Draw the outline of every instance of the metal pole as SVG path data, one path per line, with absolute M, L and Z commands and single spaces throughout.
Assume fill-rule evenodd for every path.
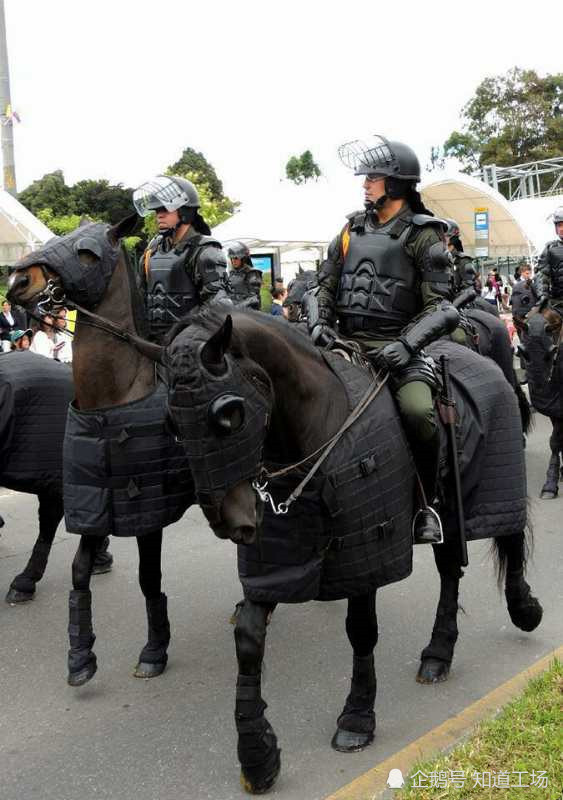
M 1 141 L 3 164 L 3 185 L 5 190 L 15 196 L 17 195 L 13 138 L 13 120 L 6 117 L 7 108 L 11 105 L 10 92 L 9 69 L 5 17 L 4 0 L 0 0 L 0 119 L 2 123 L 1 128 Z

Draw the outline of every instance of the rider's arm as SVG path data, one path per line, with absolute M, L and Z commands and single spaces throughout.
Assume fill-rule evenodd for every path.
M 202 304 L 212 299 L 221 299 L 229 296 L 230 290 L 228 279 L 226 258 L 223 252 L 219 247 L 210 246 L 204 248 L 199 254 L 195 268 L 194 280 L 199 290 Z
M 546 245 L 539 258 L 537 271 L 535 279 L 537 293 L 540 298 L 543 296 L 549 296 L 550 292 L 551 278 L 551 270 L 549 262 L 549 245 Z
M 442 242 L 442 237 L 435 226 L 425 226 L 416 237 L 406 244 L 405 250 L 412 258 L 421 280 L 420 288 L 423 308 L 420 317 L 436 310 L 442 301 L 450 299 L 452 290 L 453 274 L 450 267 L 447 263 L 440 263 L 441 259 L 432 258 L 432 246 Z
M 317 296 L 318 306 L 318 323 L 330 326 L 334 326 L 335 316 L 335 306 L 342 268 L 341 234 L 329 244 L 327 259 L 322 264 L 319 271 L 319 288 Z

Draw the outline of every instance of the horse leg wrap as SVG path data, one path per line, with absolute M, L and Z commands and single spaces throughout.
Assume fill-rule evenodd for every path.
M 168 659 L 167 650 L 170 640 L 170 629 L 167 611 L 167 596 L 162 592 L 157 598 L 146 598 L 146 604 L 148 627 L 148 640 L 141 653 L 139 658 L 139 662 L 151 664 L 166 664 Z
M 339 729 L 362 733 L 373 733 L 376 725 L 374 707 L 377 685 L 374 664 L 374 657 L 372 653 L 368 656 L 362 657 L 354 656 L 353 663 L 353 673 L 350 692 L 346 700 L 344 708 L 338 719 L 337 724 Z
M 257 792 L 272 784 L 279 771 L 280 763 L 280 752 L 275 734 L 264 714 L 267 705 L 261 697 L 261 676 L 247 676 L 239 674 L 237 682 L 235 714 L 235 721 L 238 734 L 238 757 L 242 768 L 246 789 Z
M 541 605 L 537 599 L 531 594 L 531 590 L 529 585 L 524 578 L 522 569 L 518 570 L 507 572 L 505 592 L 509 614 L 514 625 L 522 630 L 529 632 L 535 629 L 541 621 L 543 614 L 543 610 Z
M 546 475 L 546 479 L 541 491 L 542 493 L 550 493 L 556 495 L 558 494 L 559 474 L 560 468 L 559 451 L 552 451 L 552 454 L 549 463 Z
M 91 590 L 71 590 L 69 597 L 69 624 L 68 629 L 70 644 L 70 649 L 68 655 L 68 665 L 70 674 L 78 673 L 90 664 L 96 665 L 96 657 L 92 650 L 96 637 L 93 632 L 92 619 Z
M 457 619 L 458 605 L 458 578 L 453 583 L 442 590 L 430 643 L 421 653 L 421 660 L 436 659 L 451 664 L 458 635 Z
M 10 588 L 20 592 L 33 594 L 35 590 L 35 585 L 43 577 L 47 564 L 51 548 L 51 544 L 40 540 L 35 543 L 30 559 L 23 572 L 16 576 L 12 582 Z

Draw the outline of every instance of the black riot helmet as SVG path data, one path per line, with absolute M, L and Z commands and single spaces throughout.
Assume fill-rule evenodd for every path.
M 413 150 L 407 145 L 401 142 L 388 140 L 381 136 L 375 134 L 364 140 L 355 140 L 341 145 L 338 150 L 339 157 L 346 166 L 354 170 L 355 175 L 365 175 L 369 177 L 385 179 L 385 195 L 378 200 L 377 206 L 381 207 L 387 198 L 393 199 L 407 197 L 410 192 L 415 190 L 416 184 L 421 180 L 419 160 Z
M 447 225 L 446 235 L 449 237 L 459 237 L 460 231 L 459 225 L 454 219 L 448 218 L 443 218 Z
M 250 252 L 248 247 L 244 243 L 240 241 L 234 241 L 229 244 L 228 249 L 228 255 L 232 258 L 238 258 L 243 259 L 250 256 Z
M 199 213 L 200 202 L 197 190 L 192 182 L 180 176 L 173 176 L 159 175 L 138 187 L 133 193 L 133 203 L 140 216 L 144 217 L 160 208 L 164 208 L 169 212 L 178 211 L 179 223 L 172 229 L 164 233 L 173 233 L 176 228 L 183 224 L 191 224 L 199 233 L 210 234 L 210 229 Z

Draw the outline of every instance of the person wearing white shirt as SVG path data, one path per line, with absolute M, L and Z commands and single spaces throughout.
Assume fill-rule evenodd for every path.
M 72 337 L 67 331 L 67 309 L 63 307 L 57 310 L 55 318 L 55 358 L 64 363 L 71 363 L 73 355 L 72 346 Z
M 52 315 L 45 315 L 41 324 L 41 328 L 35 334 L 29 351 L 54 359 L 55 353 L 55 335 L 53 327 L 54 321 Z

